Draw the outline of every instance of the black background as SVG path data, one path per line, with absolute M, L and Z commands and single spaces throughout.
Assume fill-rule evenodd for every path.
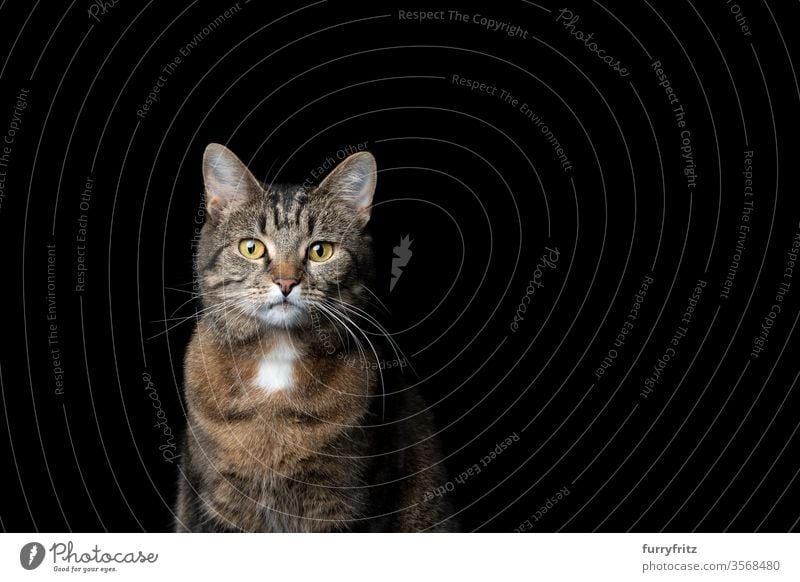
M 304 182 L 316 167 L 343 148 L 366 142 L 381 168 L 372 223 L 379 275 L 377 292 L 392 312 L 384 319 L 418 373 L 410 376 L 431 404 L 444 440 L 451 482 L 440 484 L 455 503 L 463 529 L 489 531 L 784 531 L 798 528 L 798 324 L 800 280 L 792 280 L 759 358 L 750 357 L 753 343 L 772 307 L 800 220 L 795 150 L 800 93 L 795 72 L 797 2 L 716 1 L 488 2 L 481 5 L 321 2 L 304 5 L 250 1 L 205 35 L 202 29 L 235 4 L 231 2 L 120 2 L 103 10 L 88 2 L 0 3 L 0 140 L 14 131 L 0 210 L 3 257 L 0 371 L 4 425 L 2 528 L 9 531 L 158 531 L 170 528 L 177 470 L 163 446 L 183 429 L 182 356 L 192 328 L 192 238 L 202 216 L 200 158 L 207 142 L 225 142 L 264 180 Z M 708 281 L 687 332 L 651 395 L 642 397 L 643 383 L 666 350 L 698 280 Z M 680 130 L 651 63 L 659 59 L 685 112 L 697 177 L 694 188 L 687 185 Z M 632 331 L 605 375 L 595 378 L 646 276 L 654 277 Z M 625 78 L 608 67 L 556 20 L 562 7 L 581 17 L 575 24 L 630 71 Z M 447 18 L 454 9 L 521 26 L 526 39 Z M 136 116 L 163 69 L 198 34 L 202 37 L 167 78 L 149 112 Z M 390 294 L 392 250 L 406 234 L 413 239 L 411 259 Z M 523 102 L 541 116 L 570 159 L 565 172 L 542 130 L 519 110 Z M 742 223 L 744 151 L 753 151 L 753 206 L 749 222 Z M 742 224 L 750 226 L 728 299 L 720 297 Z M 398 10 L 445 10 L 445 21 L 400 20 Z M 453 74 L 499 87 L 494 96 L 453 84 Z M 511 325 L 533 277 L 540 282 L 515 332 Z M 534 275 L 545 247 L 559 249 L 558 263 Z M 481 460 L 514 433 L 519 439 L 487 464 Z M 22 120 L 12 124 L 17 95 L 28 89 Z M 79 252 L 85 252 L 85 286 L 77 290 Z M 94 183 L 87 207 L 80 206 L 87 177 Z M 59 358 L 64 391 L 57 390 L 54 356 Z M 520 99 L 517 107 L 500 99 L 500 88 Z M 86 214 L 86 243 L 79 241 L 81 214 Z M 455 480 L 477 463 L 481 472 Z M 549 502 L 565 486 L 570 495 Z M 737 8 L 751 33 L 739 27 Z

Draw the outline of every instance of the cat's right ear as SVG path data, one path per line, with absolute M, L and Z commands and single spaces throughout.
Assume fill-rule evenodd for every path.
M 231 150 L 220 144 L 212 143 L 206 147 L 203 158 L 203 172 L 205 187 L 205 200 L 206 212 L 211 219 L 216 219 L 223 211 L 231 209 L 246 201 L 251 195 L 259 189 L 258 182 L 246 166 Z

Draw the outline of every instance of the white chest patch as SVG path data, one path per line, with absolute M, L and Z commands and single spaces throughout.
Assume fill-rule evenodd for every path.
M 281 341 L 273 349 L 262 357 L 258 370 L 254 379 L 254 386 L 267 392 L 273 392 L 289 388 L 293 385 L 294 381 L 295 364 L 298 357 L 296 350 L 287 342 Z

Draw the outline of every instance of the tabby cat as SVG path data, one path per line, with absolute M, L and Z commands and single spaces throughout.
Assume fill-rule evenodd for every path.
M 346 158 L 315 188 L 261 184 L 232 152 L 219 144 L 208 145 L 203 158 L 206 216 L 197 254 L 202 306 L 185 359 L 185 395 L 189 419 L 182 454 L 175 525 L 176 531 L 223 532 L 451 531 L 455 528 L 446 498 L 429 493 L 448 482 L 431 416 L 419 394 L 401 383 L 395 372 L 404 368 L 385 363 L 374 329 L 382 329 L 370 310 L 377 300 L 370 289 L 374 271 L 371 239 L 367 231 L 377 173 L 374 156 L 364 151 Z

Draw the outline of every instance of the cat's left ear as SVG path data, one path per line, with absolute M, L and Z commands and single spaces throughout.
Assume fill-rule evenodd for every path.
M 355 213 L 358 220 L 364 227 L 369 222 L 373 197 L 375 191 L 377 178 L 377 166 L 375 158 L 368 152 L 360 152 L 350 156 L 340 163 L 323 181 L 318 188 L 341 196 Z

